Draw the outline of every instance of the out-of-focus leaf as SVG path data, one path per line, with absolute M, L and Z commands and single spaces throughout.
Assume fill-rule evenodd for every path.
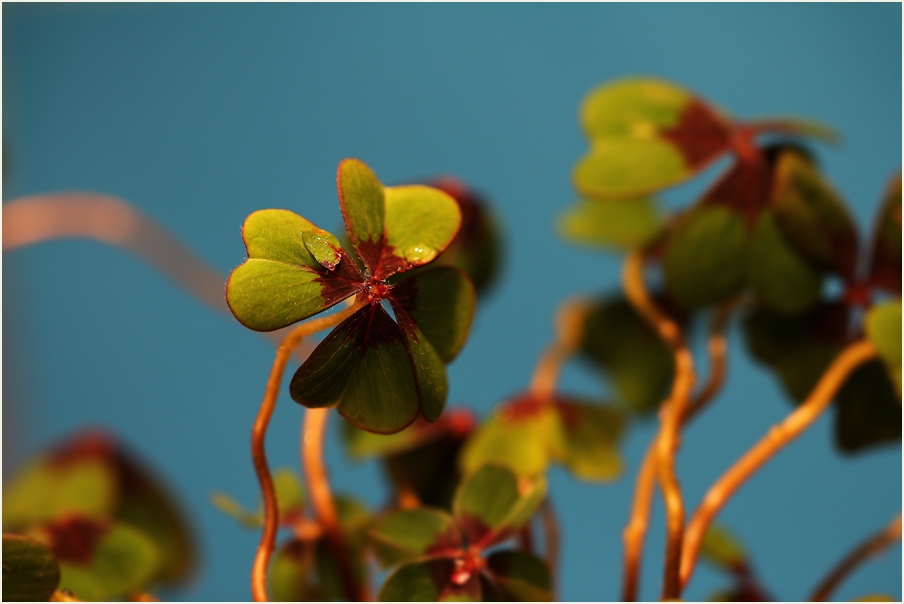
M 458 234 L 449 246 L 437 259 L 436 264 L 456 266 L 464 271 L 470 277 L 478 296 L 482 296 L 492 288 L 499 273 L 502 262 L 502 252 L 503 244 L 500 229 L 486 201 L 457 180 L 450 178 L 443 178 L 429 184 L 451 195 L 459 205 L 462 216 L 462 224 Z
M 112 468 L 101 459 L 84 458 L 67 460 L 56 460 L 51 457 L 42 457 L 30 463 L 3 488 L 3 530 L 23 529 L 71 514 L 97 518 L 105 517 L 112 513 L 116 502 L 116 479 Z
M 463 408 L 454 408 L 448 410 L 440 419 L 432 423 L 420 418 L 403 431 L 389 435 L 376 434 L 361 430 L 346 422 L 341 424 L 341 435 L 349 453 L 353 458 L 362 459 L 397 454 L 439 439 L 448 434 L 463 436 L 471 432 L 474 425 L 474 415 L 470 410 Z
M 489 418 L 466 443 L 461 456 L 461 467 L 467 475 L 487 464 L 493 464 L 505 467 L 519 475 L 530 476 L 543 473 L 561 445 L 561 427 L 558 415 L 552 405 L 535 399 L 529 394 L 514 399 L 500 405 L 493 417 Z
M 222 512 L 231 517 L 247 528 L 260 528 L 263 524 L 263 519 L 260 512 L 251 512 L 246 509 L 238 502 L 226 494 L 219 492 L 214 492 L 210 498 L 211 503 Z
M 559 416 L 563 431 L 561 460 L 579 479 L 606 482 L 616 479 L 622 472 L 622 461 L 617 447 L 626 424 L 624 414 L 615 408 L 575 401 L 557 401 L 555 408 Z
M 48 601 L 60 582 L 60 568 L 51 550 L 45 545 L 33 539 L 24 536 L 4 533 L 2 553 L 2 597 L 4 601 Z
M 730 572 L 735 571 L 742 565 L 746 563 L 747 557 L 744 546 L 740 542 L 726 527 L 716 524 L 712 524 L 704 536 L 701 551 L 701 556 L 710 563 L 717 567 Z
M 226 298 L 230 308 L 238 320 L 248 328 L 260 331 L 271 331 L 302 320 L 329 308 L 363 289 L 363 279 L 354 263 L 341 248 L 331 250 L 341 258 L 337 261 L 327 260 L 332 268 L 326 266 L 307 248 L 316 241 L 310 233 L 306 239 L 304 233 L 310 232 L 327 242 L 337 241 L 335 237 L 292 212 L 285 210 L 268 209 L 255 212 L 247 218 L 243 227 L 243 236 L 248 256 L 247 261 L 233 271 L 227 283 Z M 315 247 L 321 257 L 325 254 L 322 247 Z
M 658 234 L 663 225 L 658 209 L 653 201 L 647 198 L 626 200 L 614 200 L 605 202 L 580 200 L 559 217 L 558 230 L 561 236 L 574 243 L 606 249 L 627 250 L 642 247 Z
M 385 242 L 382 249 L 379 268 L 373 271 L 377 279 L 385 279 L 395 273 L 408 270 L 429 263 L 447 248 L 459 231 L 462 218 L 458 203 L 446 193 L 438 189 L 421 184 L 384 188 L 385 204 Z
M 799 256 L 789 245 L 777 228 L 771 212 L 767 210 L 760 213 L 749 245 L 748 266 L 748 283 L 761 302 L 773 309 L 790 314 L 797 314 L 811 307 L 818 299 L 822 283 L 822 275 Z
M 322 595 L 311 582 L 311 577 L 314 561 L 314 546 L 310 543 L 297 540 L 291 540 L 279 548 L 274 555 L 270 563 L 268 579 L 269 594 L 271 601 L 284 602 L 316 601 L 324 599 Z
M 295 401 L 307 407 L 337 407 L 340 414 L 357 427 L 374 432 L 387 434 L 400 431 L 414 421 L 420 410 L 417 386 L 404 338 L 399 327 L 380 305 L 367 305 L 338 325 L 315 349 L 294 375 L 290 384 L 290 394 Z
M 901 174 L 897 173 L 887 188 L 878 217 L 873 238 L 873 246 L 871 256 L 870 281 L 877 286 L 881 287 L 894 294 L 901 295 L 902 260 L 902 218 L 901 207 L 902 193 Z
M 901 397 L 902 381 L 902 345 L 901 300 L 885 302 L 873 307 L 867 315 L 865 322 L 867 336 L 876 348 L 888 371 L 899 398 Z
M 900 601 L 889 596 L 882 594 L 868 594 L 848 601 L 855 602 L 895 602 Z
M 858 240 L 856 228 L 841 198 L 822 178 L 815 166 L 798 153 L 788 150 L 780 153 L 776 162 L 772 204 L 776 226 L 790 246 L 809 261 L 824 269 L 832 270 L 847 280 L 852 278 L 858 258 Z
M 691 177 L 728 149 L 730 126 L 710 108 L 690 93 L 674 85 L 654 79 L 632 78 L 621 80 L 599 87 L 588 95 L 581 108 L 581 123 L 591 143 L 591 150 L 579 163 L 574 172 L 574 183 L 584 196 L 597 199 L 634 197 L 676 184 Z
M 494 581 L 505 593 L 507 600 L 528 602 L 533 601 L 553 601 L 551 574 L 548 567 L 544 561 L 529 553 L 512 550 L 506 550 L 493 553 L 487 559 L 487 571 L 491 574 Z
M 748 245 L 743 218 L 738 214 L 721 206 L 701 206 L 692 210 L 678 225 L 667 241 L 663 263 L 663 272 L 668 290 L 684 308 L 693 309 L 721 302 L 738 293 L 744 287 Z
M 583 357 L 602 369 L 609 377 L 616 393 L 637 413 L 647 414 L 656 410 L 666 394 L 673 380 L 674 370 L 673 356 L 663 341 L 634 310 L 623 297 L 601 299 L 592 305 L 586 316 L 580 348 Z
M 758 132 L 803 135 L 831 145 L 838 144 L 842 138 L 832 127 L 812 119 L 788 116 L 764 118 L 749 122 L 750 126 L 754 127 Z
M 399 308 L 410 316 L 445 363 L 454 359 L 465 343 L 473 320 L 476 306 L 476 295 L 469 279 L 462 271 L 453 267 L 438 267 L 417 274 L 403 280 L 394 287 L 392 295 L 393 306 L 399 316 Z
M 61 574 L 60 589 L 68 590 L 81 600 L 102 600 L 119 599 L 144 589 L 157 573 L 162 562 L 160 553 L 152 539 L 136 528 L 123 522 L 111 525 L 74 517 L 49 527 L 53 546 L 53 550 L 60 564 Z
M 388 576 L 378 595 L 378 601 L 385 602 L 399 601 L 404 602 L 429 601 L 481 601 L 480 573 L 476 571 L 472 572 L 461 568 L 462 560 L 454 558 L 437 558 L 424 561 L 406 563 L 399 567 Z
M 415 509 L 397 511 L 377 522 L 369 534 L 380 562 L 386 567 L 401 563 L 426 555 L 436 556 L 454 555 L 463 548 L 463 538 L 452 517 L 444 511 L 434 508 L 422 507 Z
M 864 364 L 853 372 L 839 392 L 836 401 L 838 409 L 835 421 L 835 441 L 843 453 L 857 453 L 876 446 L 899 442 L 901 438 L 902 412 L 900 401 L 883 363 L 877 359 Z
M 543 476 L 518 478 L 508 469 L 494 465 L 486 465 L 465 478 L 458 490 L 453 505 L 453 515 L 465 534 L 470 545 L 485 548 L 504 539 L 528 521 L 546 493 L 546 482 Z
M 295 523 L 302 513 L 304 505 L 304 495 L 302 486 L 299 478 L 293 470 L 286 468 L 281 468 L 274 471 L 272 477 L 277 501 L 280 525 L 289 526 Z M 263 504 L 259 504 L 256 512 L 248 511 L 240 504 L 226 494 L 216 492 L 211 495 L 211 503 L 221 511 L 237 520 L 242 525 L 249 528 L 259 528 L 263 526 L 264 518 Z

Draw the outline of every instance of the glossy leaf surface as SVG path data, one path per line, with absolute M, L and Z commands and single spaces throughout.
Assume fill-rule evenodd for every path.
M 526 552 L 511 550 L 505 550 L 493 553 L 487 559 L 487 570 L 491 575 L 494 582 L 502 589 L 508 600 L 528 602 L 535 601 L 553 601 L 552 586 L 552 581 L 549 569 L 545 562 L 532 554 Z
M 452 267 L 438 267 L 423 271 L 406 278 L 393 287 L 392 294 L 394 308 L 400 309 L 410 316 L 443 361 L 447 363 L 455 358 L 465 343 L 473 321 L 476 305 L 476 296 L 473 286 L 467 276 L 461 271 Z
M 628 250 L 640 247 L 648 243 L 662 229 L 663 223 L 655 203 L 646 197 L 641 199 L 615 200 L 602 202 L 596 201 L 580 200 L 559 216 L 558 229 L 560 235 L 571 242 L 598 248 L 620 250 Z
M 674 367 L 673 355 L 662 340 L 636 312 L 628 301 L 621 296 L 597 300 L 590 307 L 584 323 L 580 346 L 580 355 L 605 373 L 618 397 L 626 402 L 633 411 L 642 414 L 649 414 L 656 410 L 670 388 L 673 379 Z
M 353 424 L 363 429 L 379 433 L 391 433 L 399 431 L 415 421 L 420 409 L 417 386 L 403 335 L 399 327 L 379 305 L 367 305 L 342 322 L 321 342 L 295 374 L 290 384 L 290 394 L 295 401 L 307 407 L 337 407 L 340 414 Z
M 663 262 L 663 272 L 668 290 L 684 308 L 693 309 L 724 301 L 741 290 L 744 286 L 747 255 L 747 236 L 742 216 L 724 207 L 703 206 L 691 210 L 684 221 L 680 222 L 667 242 Z
M 425 507 L 394 512 L 380 521 L 369 532 L 378 558 L 384 566 L 394 565 L 427 555 L 436 556 L 453 555 L 463 548 L 463 538 L 451 515 L 440 509 Z
M 822 275 L 817 271 L 789 246 L 786 240 L 777 228 L 771 211 L 766 210 L 760 213 L 750 242 L 747 265 L 749 286 L 762 303 L 778 311 L 790 314 L 800 313 L 815 304 L 821 291 Z
M 867 336 L 876 348 L 889 373 L 899 398 L 901 397 L 902 375 L 902 347 L 901 300 L 882 303 L 873 307 L 866 316 L 865 324 Z
M 260 210 L 247 217 L 242 233 L 249 259 L 233 271 L 227 284 L 226 297 L 231 310 L 238 320 L 248 328 L 260 331 L 271 331 L 310 317 L 340 302 L 362 288 L 362 278 L 354 264 L 340 248 L 329 247 L 336 237 L 321 230 L 305 219 L 287 210 Z M 309 250 L 308 245 L 318 252 L 320 260 Z M 321 263 L 333 264 L 332 270 Z M 322 245 L 314 244 L 315 240 L 321 241 Z
M 832 270 L 846 279 L 852 278 L 856 265 L 858 253 L 858 239 L 855 226 L 843 202 L 835 191 L 826 183 L 813 164 L 797 152 L 785 151 L 780 154 L 776 163 L 772 203 L 776 225 L 792 248 L 811 262 L 824 269 Z
M 60 568 L 51 550 L 43 544 L 33 539 L 24 536 L 3 533 L 2 568 L 2 597 L 4 601 L 48 601 L 60 582 Z
M 637 78 L 621 80 L 601 87 L 590 93 L 581 107 L 581 123 L 591 143 L 591 150 L 579 163 L 574 172 L 574 184 L 586 197 L 597 198 L 633 197 L 676 184 L 691 177 L 729 147 L 729 127 L 724 120 L 703 103 L 681 88 L 658 80 Z

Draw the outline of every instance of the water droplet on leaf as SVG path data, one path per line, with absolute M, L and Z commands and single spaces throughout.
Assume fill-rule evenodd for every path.
M 333 271 L 341 259 L 341 245 L 336 237 L 327 231 L 320 229 L 302 232 L 302 239 L 306 249 L 313 255 L 317 262 L 329 270 Z
M 410 264 L 419 265 L 426 264 L 435 258 L 438 254 L 438 250 L 433 247 L 426 244 L 420 243 L 407 248 L 404 253 L 404 257 Z

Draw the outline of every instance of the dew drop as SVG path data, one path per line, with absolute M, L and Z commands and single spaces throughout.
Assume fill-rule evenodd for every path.
M 317 229 L 319 230 L 302 231 L 302 238 L 305 248 L 312 254 L 317 262 L 329 270 L 333 271 L 341 259 L 341 246 L 337 238 L 325 230 Z
M 423 243 L 419 243 L 410 247 L 405 250 L 404 255 L 405 258 L 409 263 L 417 265 L 425 264 L 435 258 L 438 254 L 438 249 Z

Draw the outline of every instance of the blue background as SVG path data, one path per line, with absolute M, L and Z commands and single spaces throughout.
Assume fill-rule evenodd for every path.
M 3 4 L 3 136 L 8 172 L 3 199 L 41 192 L 91 190 L 123 197 L 163 224 L 225 275 L 245 258 L 239 230 L 246 214 L 264 207 L 286 207 L 329 229 L 341 225 L 334 187 L 334 171 L 342 157 L 360 157 L 387 183 L 453 173 L 492 197 L 506 230 L 508 263 L 495 296 L 481 309 L 468 345 L 450 369 L 451 403 L 466 403 L 481 413 L 527 384 L 538 356 L 551 337 L 556 304 L 575 294 L 613 290 L 618 282 L 619 259 L 568 245 L 555 236 L 553 220 L 574 199 L 569 172 L 586 147 L 577 125 L 578 103 L 592 87 L 619 76 L 646 74 L 676 81 L 738 116 L 805 115 L 832 125 L 844 134 L 840 148 L 817 148 L 827 173 L 851 206 L 862 231 L 869 227 L 883 188 L 901 162 L 901 8 L 900 4 L 562 5 L 15 5 Z M 170 482 L 196 525 L 203 550 L 201 573 L 178 599 L 248 599 L 250 567 L 258 534 L 244 531 L 207 503 L 212 490 L 227 491 L 251 507 L 259 497 L 248 450 L 249 434 L 274 354 L 270 345 L 232 320 L 202 306 L 133 256 L 94 242 L 61 241 L 12 252 L 3 257 L 3 478 L 30 452 L 86 423 L 112 427 Z M 901 450 L 898 445 L 850 458 L 833 451 L 830 413 L 747 484 L 719 517 L 747 542 L 763 580 L 780 599 L 804 599 L 824 573 L 858 541 L 890 520 L 901 507 Z M 634 428 L 626 440 L 627 474 L 613 486 L 582 485 L 560 470 L 551 471 L 552 498 L 563 523 L 562 598 L 572 600 L 613 600 L 620 593 L 621 541 L 638 461 L 655 428 L 653 423 Z M 750 361 L 734 329 L 729 382 L 719 401 L 685 433 L 678 469 L 689 507 L 695 507 L 708 485 L 791 408 L 773 378 Z M 376 466 L 351 464 L 333 438 L 327 453 L 335 487 L 380 506 L 385 492 Z M 900 546 L 857 572 L 835 595 L 844 599 L 879 591 L 901 598 Z M 282 396 L 267 445 L 273 464 L 296 466 L 301 408 Z M 657 503 L 643 571 L 643 597 L 659 596 L 663 525 L 661 504 Z M 563 374 L 564 390 L 602 395 L 600 382 L 576 364 Z M 703 599 L 726 581 L 701 567 L 685 595 Z M 668 208 L 686 204 L 713 172 L 665 196 Z

